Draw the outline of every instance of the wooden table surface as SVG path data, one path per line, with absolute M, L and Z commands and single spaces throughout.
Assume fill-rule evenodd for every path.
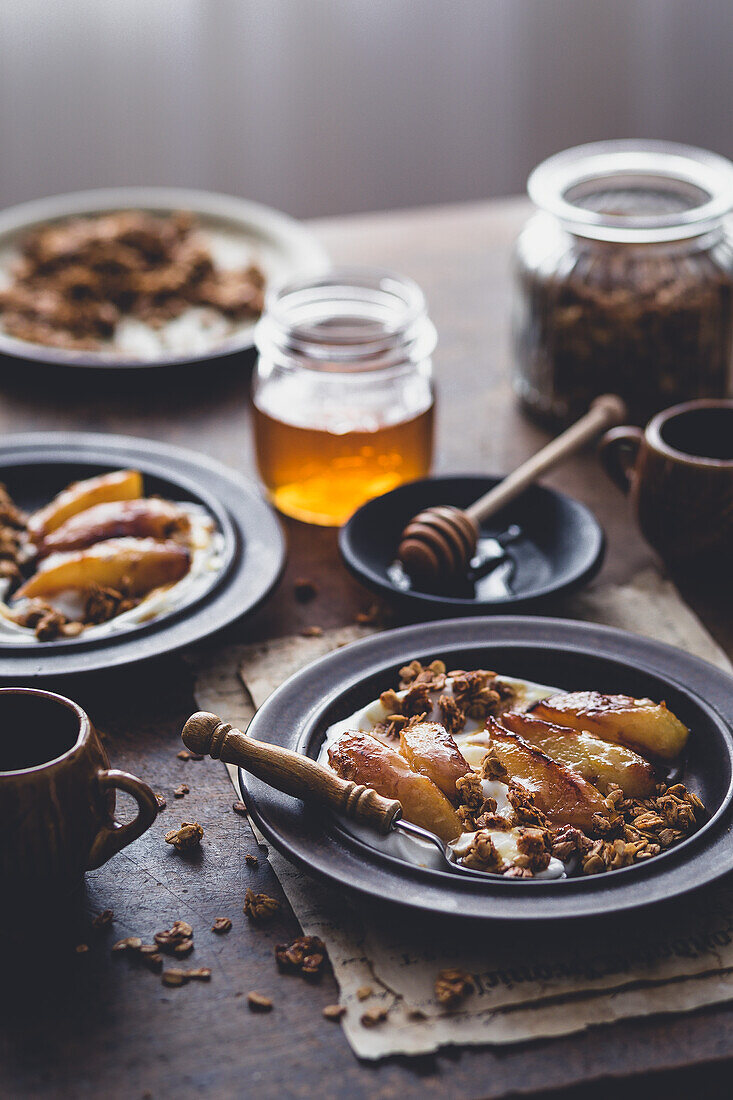
M 66 684 L 104 733 L 112 762 L 141 776 L 166 796 L 168 805 L 147 835 L 88 878 L 78 909 L 67 920 L 54 897 L 28 918 L 42 923 L 30 947 L 5 946 L 2 1095 L 30 1097 L 210 1097 L 325 1098 L 492 1097 L 576 1086 L 571 1095 L 676 1095 L 693 1082 L 715 1096 L 721 1060 L 733 1055 L 733 1010 L 722 1007 L 677 1017 L 625 1022 L 571 1037 L 513 1048 L 449 1050 L 432 1057 L 359 1064 L 337 1026 L 322 1019 L 321 1008 L 338 997 L 330 976 L 317 986 L 277 974 L 272 946 L 299 934 L 288 907 L 268 929 L 253 928 L 241 912 L 246 886 L 283 896 L 265 860 L 254 870 L 242 858 L 258 849 L 246 821 L 232 811 L 232 793 L 221 764 L 178 760 L 180 726 L 193 707 L 190 671 L 178 656 L 142 668 Z M 518 413 L 510 393 L 508 336 L 510 247 L 528 208 L 522 200 L 321 221 L 315 227 L 336 261 L 381 264 L 409 274 L 423 286 L 440 338 L 435 360 L 439 391 L 437 469 L 505 473 L 547 439 Z M 0 427 L 4 433 L 31 430 L 100 430 L 163 440 L 211 455 L 242 473 L 254 474 L 246 364 L 216 371 L 107 379 L 7 372 L 0 380 Z M 289 562 L 280 588 L 257 614 L 228 633 L 232 640 L 256 640 L 293 632 L 307 625 L 334 626 L 349 622 L 372 601 L 339 563 L 334 532 L 288 522 Z M 546 479 L 593 507 L 608 534 L 609 546 L 603 577 L 623 582 L 652 558 L 628 520 L 626 503 L 587 454 Z M 177 918 L 194 925 L 196 949 L 188 964 L 212 967 L 212 982 L 168 990 L 158 977 L 108 950 L 122 936 L 138 934 L 146 941 Z M 163 841 L 164 831 L 184 819 L 201 821 L 206 835 L 201 859 L 184 863 Z M 685 591 L 719 641 L 733 652 L 730 618 L 715 592 Z M 317 600 L 303 605 L 293 599 L 293 579 L 307 575 L 320 586 Z M 245 994 L 252 989 L 272 996 L 276 1006 L 269 1016 L 249 1013 Z M 104 931 L 91 929 L 91 918 L 106 908 L 114 909 L 114 923 Z M 209 931 L 216 916 L 230 916 L 234 929 L 220 938 Z M 181 802 L 172 797 L 173 789 L 184 780 L 192 790 Z M 90 950 L 77 955 L 74 945 L 84 942 Z M 600 1079 L 629 1077 L 622 1085 Z

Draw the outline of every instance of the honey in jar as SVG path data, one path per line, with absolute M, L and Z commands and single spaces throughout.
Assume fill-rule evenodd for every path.
M 428 473 L 432 456 L 434 399 L 431 360 L 436 332 L 428 319 L 422 294 L 413 282 L 382 271 L 334 271 L 321 279 L 294 282 L 273 292 L 257 330 L 258 364 L 253 385 L 255 441 L 259 474 L 279 511 L 306 522 L 331 526 L 340 525 L 365 501 Z

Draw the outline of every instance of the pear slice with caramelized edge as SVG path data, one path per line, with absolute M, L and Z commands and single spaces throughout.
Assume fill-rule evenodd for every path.
M 503 713 L 499 719 L 501 725 L 556 761 L 570 768 L 602 791 L 607 792 L 611 783 L 619 786 L 627 797 L 643 799 L 651 796 L 655 789 L 655 774 L 653 766 L 641 756 L 624 746 L 603 740 L 591 733 L 574 730 L 541 720 L 532 714 L 511 711 Z
M 16 598 L 44 598 L 69 589 L 85 590 L 95 585 L 119 589 L 122 585 L 126 594 L 140 596 L 160 586 L 178 582 L 190 569 L 190 555 L 187 549 L 172 541 L 162 542 L 151 539 L 120 538 L 108 540 L 81 551 L 55 554 L 44 560 L 38 570 L 16 593 Z
M 444 795 L 427 776 L 413 770 L 399 753 L 366 732 L 346 732 L 328 751 L 330 767 L 340 776 L 372 788 L 383 797 L 400 801 L 405 819 L 434 833 L 447 843 L 455 839 L 462 832 L 462 824 L 454 809 Z
M 427 776 L 451 802 L 455 802 L 457 797 L 456 782 L 471 770 L 450 733 L 438 722 L 421 722 L 406 726 L 400 733 L 400 751 L 413 769 Z
M 658 704 L 647 698 L 636 699 L 625 695 L 606 695 L 596 692 L 575 692 L 552 695 L 536 704 L 531 710 L 534 715 L 544 720 L 575 729 L 589 732 L 607 741 L 622 744 L 643 755 L 666 761 L 674 760 L 686 746 L 690 731 L 666 706 L 664 702 Z
M 180 507 L 170 502 L 156 498 L 140 498 L 131 500 L 107 501 L 93 506 L 71 517 L 42 540 L 37 548 L 39 558 L 55 552 L 65 552 L 82 549 L 108 539 L 124 537 L 167 539 L 178 533 L 184 534 L 190 530 L 190 520 Z
M 487 723 L 492 745 L 500 762 L 504 765 L 510 778 L 534 796 L 535 804 L 554 824 L 568 824 L 584 830 L 592 830 L 594 814 L 607 814 L 603 796 L 595 787 L 575 772 L 529 744 L 516 734 L 505 729 L 491 717 Z
M 28 520 L 27 529 L 34 542 L 39 542 L 73 516 L 103 502 L 135 499 L 142 496 L 143 488 L 143 480 L 140 472 L 133 470 L 119 470 L 81 481 L 73 483 L 59 493 L 49 504 L 32 514 Z

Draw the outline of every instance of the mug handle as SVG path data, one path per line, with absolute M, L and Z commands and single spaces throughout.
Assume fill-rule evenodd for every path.
M 628 493 L 631 486 L 632 473 L 644 434 L 640 428 L 632 426 L 620 426 L 607 431 L 600 441 L 598 448 L 599 456 L 606 472 L 611 479 L 624 493 Z
M 131 822 L 121 825 L 114 822 L 110 825 L 102 825 L 92 844 L 86 870 L 92 870 L 107 862 L 110 858 L 143 834 L 157 818 L 158 806 L 155 794 L 149 786 L 137 777 L 116 768 L 99 772 L 97 780 L 102 793 L 110 789 L 119 789 L 131 795 L 137 803 L 138 813 Z

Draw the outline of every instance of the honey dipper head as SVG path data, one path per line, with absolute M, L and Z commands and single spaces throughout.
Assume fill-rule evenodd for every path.
M 208 712 L 196 712 L 186 721 L 181 735 L 184 745 L 192 752 L 203 755 L 209 754 L 216 732 L 222 725 L 222 720 L 215 714 Z
M 403 531 L 397 557 L 414 583 L 436 587 L 466 573 L 476 549 L 479 528 L 462 510 L 452 506 L 436 506 L 423 511 L 414 517 Z

